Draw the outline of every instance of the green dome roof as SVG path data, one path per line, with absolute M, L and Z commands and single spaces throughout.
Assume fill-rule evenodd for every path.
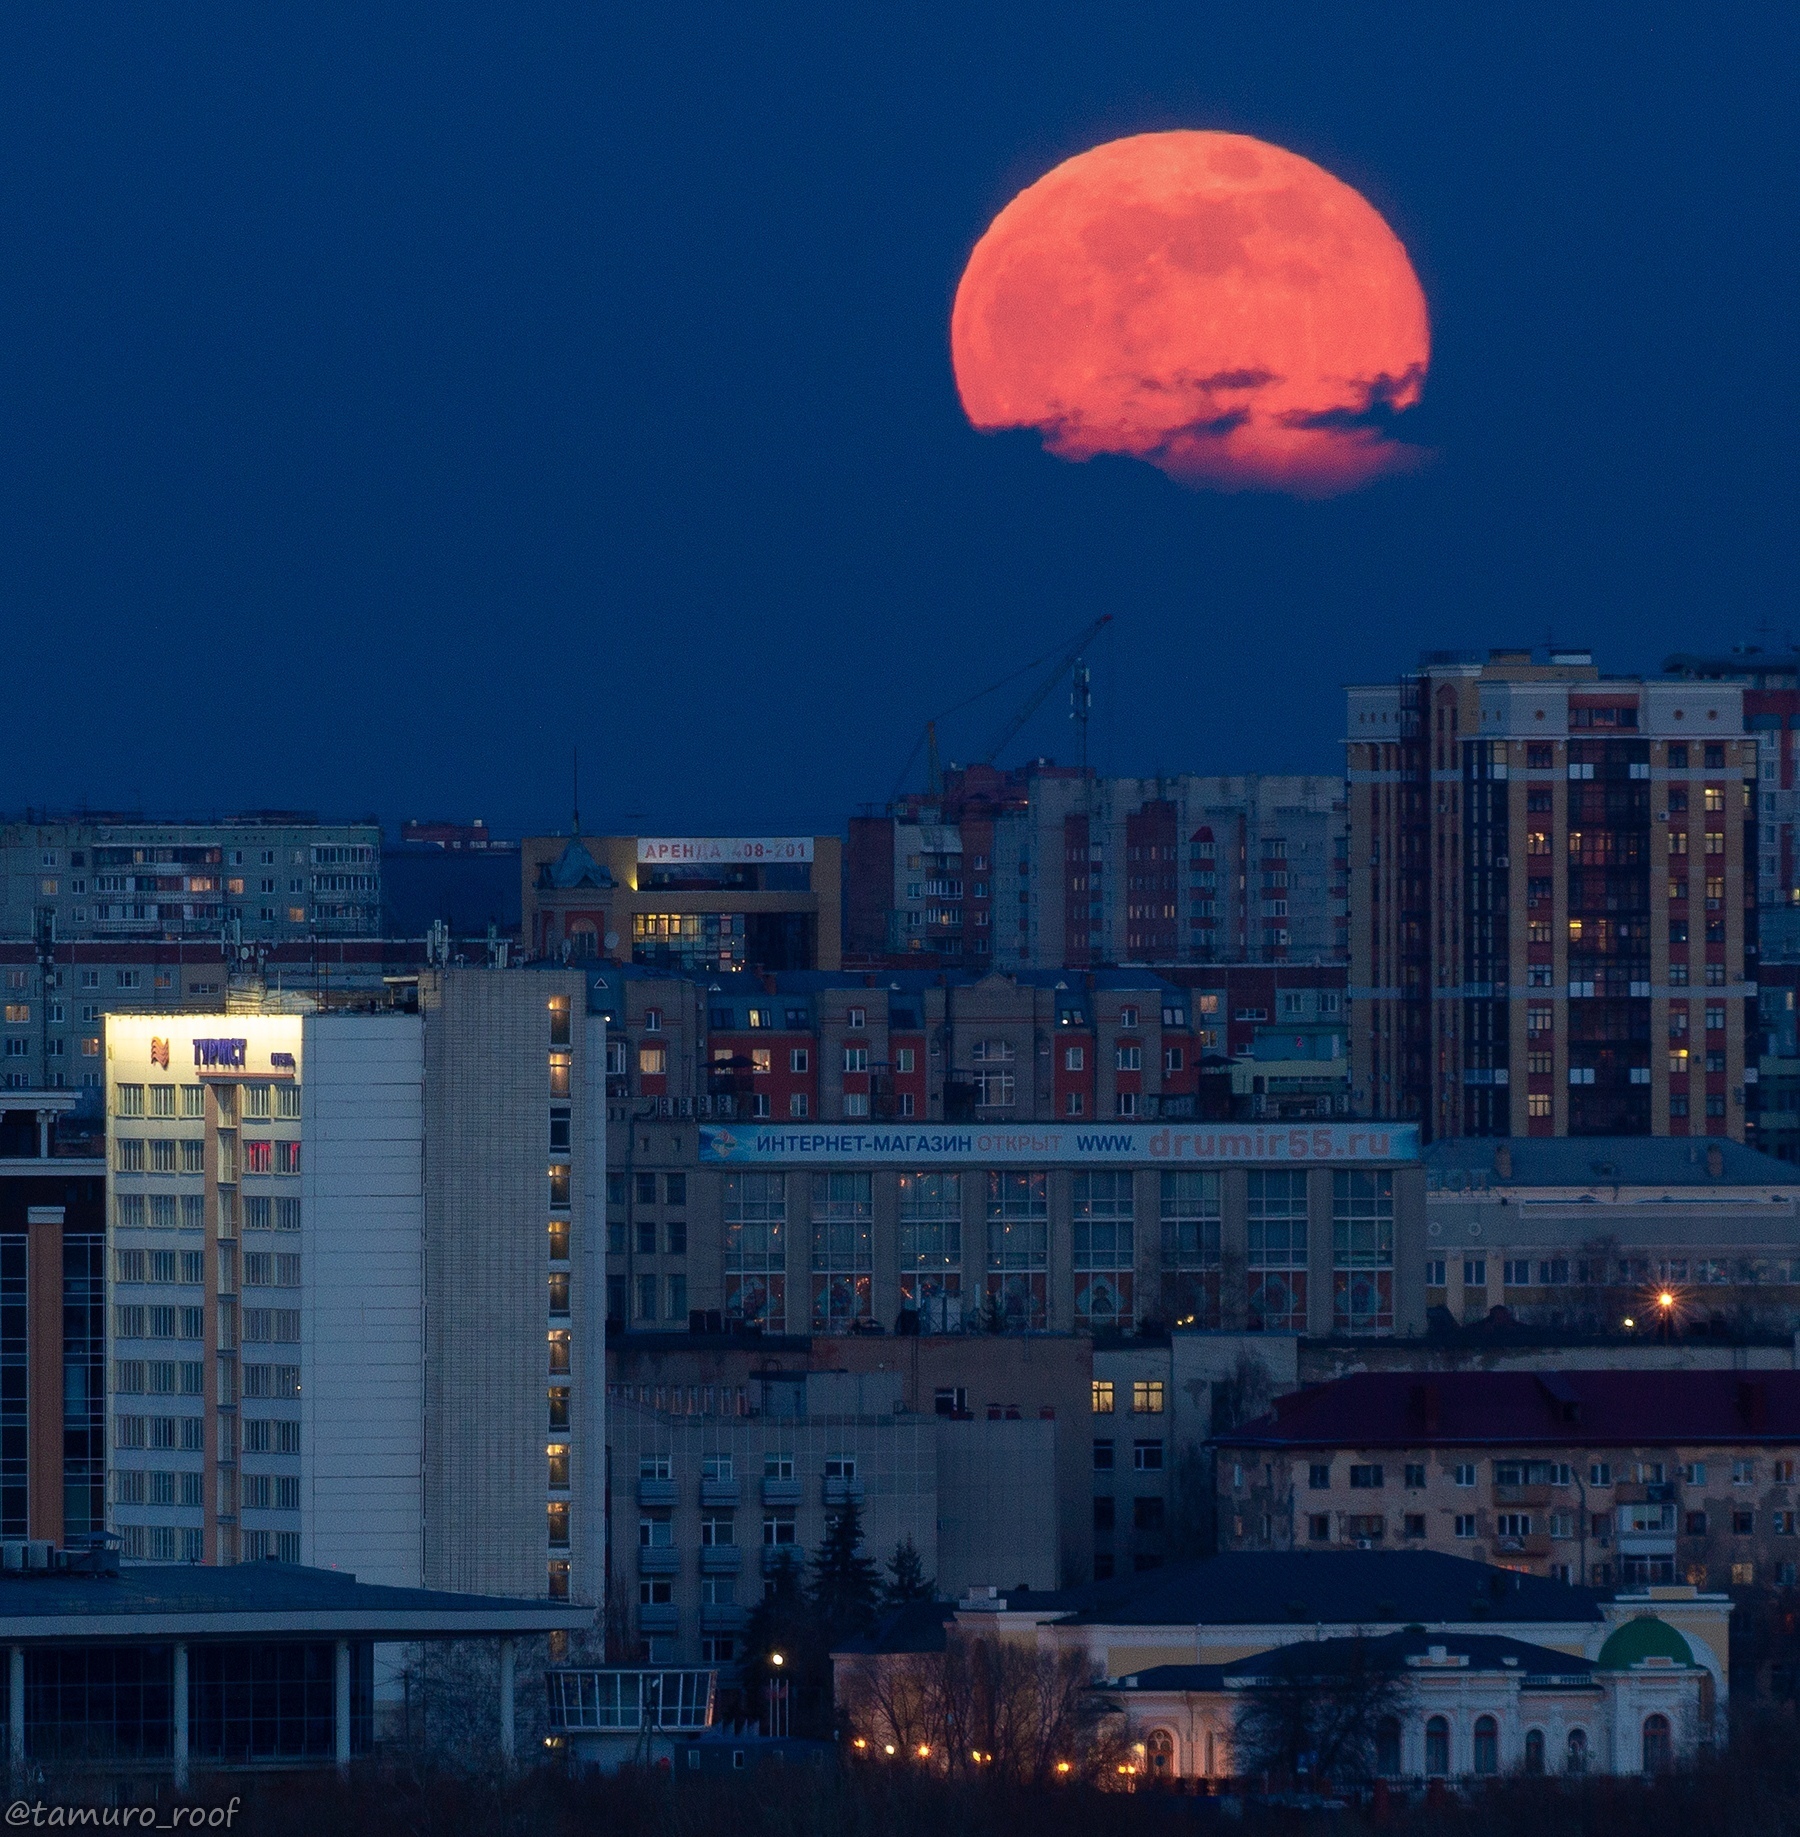
M 1602 1670 L 1624 1670 L 1647 1659 L 1661 1658 L 1687 1667 L 1696 1663 L 1688 1642 L 1674 1627 L 1653 1615 L 1641 1615 L 1627 1621 L 1611 1634 L 1602 1647 L 1596 1663 Z

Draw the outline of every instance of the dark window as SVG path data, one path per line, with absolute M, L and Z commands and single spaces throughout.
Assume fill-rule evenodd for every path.
M 1669 1771 L 1673 1763 L 1673 1757 L 1670 1725 L 1667 1719 L 1658 1713 L 1645 1718 L 1642 1735 L 1643 1771 L 1647 1774 L 1656 1774 Z
M 1114 1556 L 1107 1552 L 1096 1553 L 1094 1565 L 1095 1581 L 1110 1580 L 1114 1574 Z
M 1309 1487 L 1314 1490 L 1329 1489 L 1331 1469 L 1329 1463 L 1310 1463 L 1309 1468 Z
M 1109 1496 L 1096 1496 L 1093 1501 L 1093 1522 L 1095 1531 L 1111 1531 L 1115 1524 L 1115 1500 Z
M 224 1762 L 326 1756 L 335 1751 L 334 1646 L 327 1642 L 196 1645 L 189 1648 L 193 1754 Z M 353 1752 L 367 1752 L 372 1734 L 372 1650 L 367 1644 L 352 1645 L 351 1742 Z
M 1426 1466 L 1422 1463 L 1406 1463 L 1404 1471 L 1404 1485 L 1411 1489 L 1423 1488 L 1427 1482 Z
M 1498 1771 L 1498 1739 L 1497 1722 L 1493 1717 L 1484 1715 L 1476 1719 L 1473 1732 L 1473 1770 L 1478 1775 L 1495 1775 Z
M 1428 1719 L 1425 1736 L 1425 1771 L 1429 1777 L 1447 1777 L 1449 1770 L 1449 1726 L 1447 1720 L 1439 1715 Z
M 1134 1528 L 1139 1531 L 1160 1531 L 1165 1525 L 1165 1500 L 1159 1496 L 1136 1497 L 1133 1502 L 1133 1518 Z
M 1383 1467 L 1378 1464 L 1353 1464 L 1350 1469 L 1350 1484 L 1352 1488 L 1372 1489 L 1383 1487 Z
M 1308 1515 L 1308 1539 L 1312 1542 L 1330 1542 L 1330 1515 L 1321 1513 Z
M 687 1248 L 687 1224 L 683 1221 L 669 1221 L 666 1226 L 666 1246 L 669 1254 L 677 1256 L 685 1255 Z
M 637 1227 L 637 1246 L 639 1254 L 654 1255 L 657 1247 L 657 1229 L 654 1219 L 639 1221 Z
M 654 1205 L 656 1198 L 656 1176 L 652 1173 L 641 1173 L 635 1176 L 636 1202 L 641 1205 Z
M 1093 1466 L 1095 1471 L 1109 1472 L 1114 1470 L 1114 1442 L 1110 1439 L 1096 1439 L 1093 1443 Z

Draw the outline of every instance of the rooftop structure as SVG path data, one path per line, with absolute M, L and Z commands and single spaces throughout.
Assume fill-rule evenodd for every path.
M 0 1644 L 9 1650 L 10 1757 L 14 1772 L 70 1761 L 140 1771 L 169 1770 L 184 1787 L 190 1766 L 346 1764 L 370 1746 L 372 1731 L 372 1647 L 375 1642 L 492 1639 L 502 1641 L 497 1722 L 502 1753 L 512 1757 L 514 1643 L 519 1637 L 590 1626 L 592 1611 L 534 1601 L 368 1585 L 347 1572 L 260 1563 L 226 1568 L 188 1565 L 85 1571 L 0 1569 Z M 100 1672 L 121 1688 L 89 1692 L 83 1681 Z

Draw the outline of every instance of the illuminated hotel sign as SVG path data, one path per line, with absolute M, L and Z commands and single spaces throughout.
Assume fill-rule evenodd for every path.
M 767 863 L 811 863 L 815 856 L 812 837 L 688 838 L 641 838 L 637 839 L 637 863 L 657 865 Z
M 232 1039 L 195 1038 L 193 1042 L 195 1067 L 243 1068 L 246 1064 L 247 1039 Z
M 1340 1126 L 1127 1125 L 1077 1130 L 1055 1124 L 900 1127 L 743 1125 L 699 1129 L 702 1163 L 784 1165 L 869 1164 L 927 1168 L 954 1164 L 1164 1166 L 1389 1164 L 1418 1161 L 1420 1150 L 1416 1124 Z

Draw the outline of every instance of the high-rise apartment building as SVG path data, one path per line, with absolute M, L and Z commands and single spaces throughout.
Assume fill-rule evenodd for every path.
M 225 1563 L 266 1558 L 351 1569 L 367 1580 L 418 1585 L 421 1553 L 423 1352 L 420 1020 L 416 1015 L 110 1015 L 107 1019 L 112 1522 L 127 1558 Z
M 1348 938 L 1344 883 L 1347 837 L 1341 780 L 1323 776 L 1103 778 L 1040 761 L 1008 773 L 984 766 L 948 770 L 937 793 L 904 799 L 889 815 L 852 818 L 846 887 L 846 945 L 854 961 L 926 962 L 969 968 L 1044 968 L 1115 963 L 1341 961 Z
M 175 939 L 229 934 L 243 940 L 376 935 L 381 921 L 381 834 L 377 823 L 322 823 L 307 813 L 267 812 L 203 823 L 150 823 L 135 819 L 53 818 L 17 820 L 0 824 L 0 936 L 44 941 L 99 938 Z
M 0 1535 L 76 1546 L 105 1528 L 104 1144 L 97 1110 L 80 1112 L 72 1091 L 14 1091 L 0 1103 Z
M 421 978 L 425 1090 L 426 1509 L 424 1579 L 427 1586 L 598 1601 L 605 1578 L 604 1019 L 590 1011 L 587 975 L 543 966 L 529 971 L 444 968 Z
M 1486 659 L 1434 653 L 1396 683 L 1349 690 L 1351 1100 L 1366 1115 L 1417 1118 L 1431 1135 L 1745 1135 L 1746 1029 L 1756 985 L 1756 740 L 1744 736 L 1743 690 L 1737 683 L 1602 677 L 1587 652 L 1493 651 Z
M 597 1600 L 604 1572 L 604 1313 L 600 1211 L 604 1189 L 603 1020 L 591 1018 L 580 972 L 445 968 L 420 975 L 416 999 L 340 1012 L 115 1014 L 106 1017 L 111 1519 L 129 1559 L 233 1562 L 269 1558 L 345 1568 L 382 1582 Z

